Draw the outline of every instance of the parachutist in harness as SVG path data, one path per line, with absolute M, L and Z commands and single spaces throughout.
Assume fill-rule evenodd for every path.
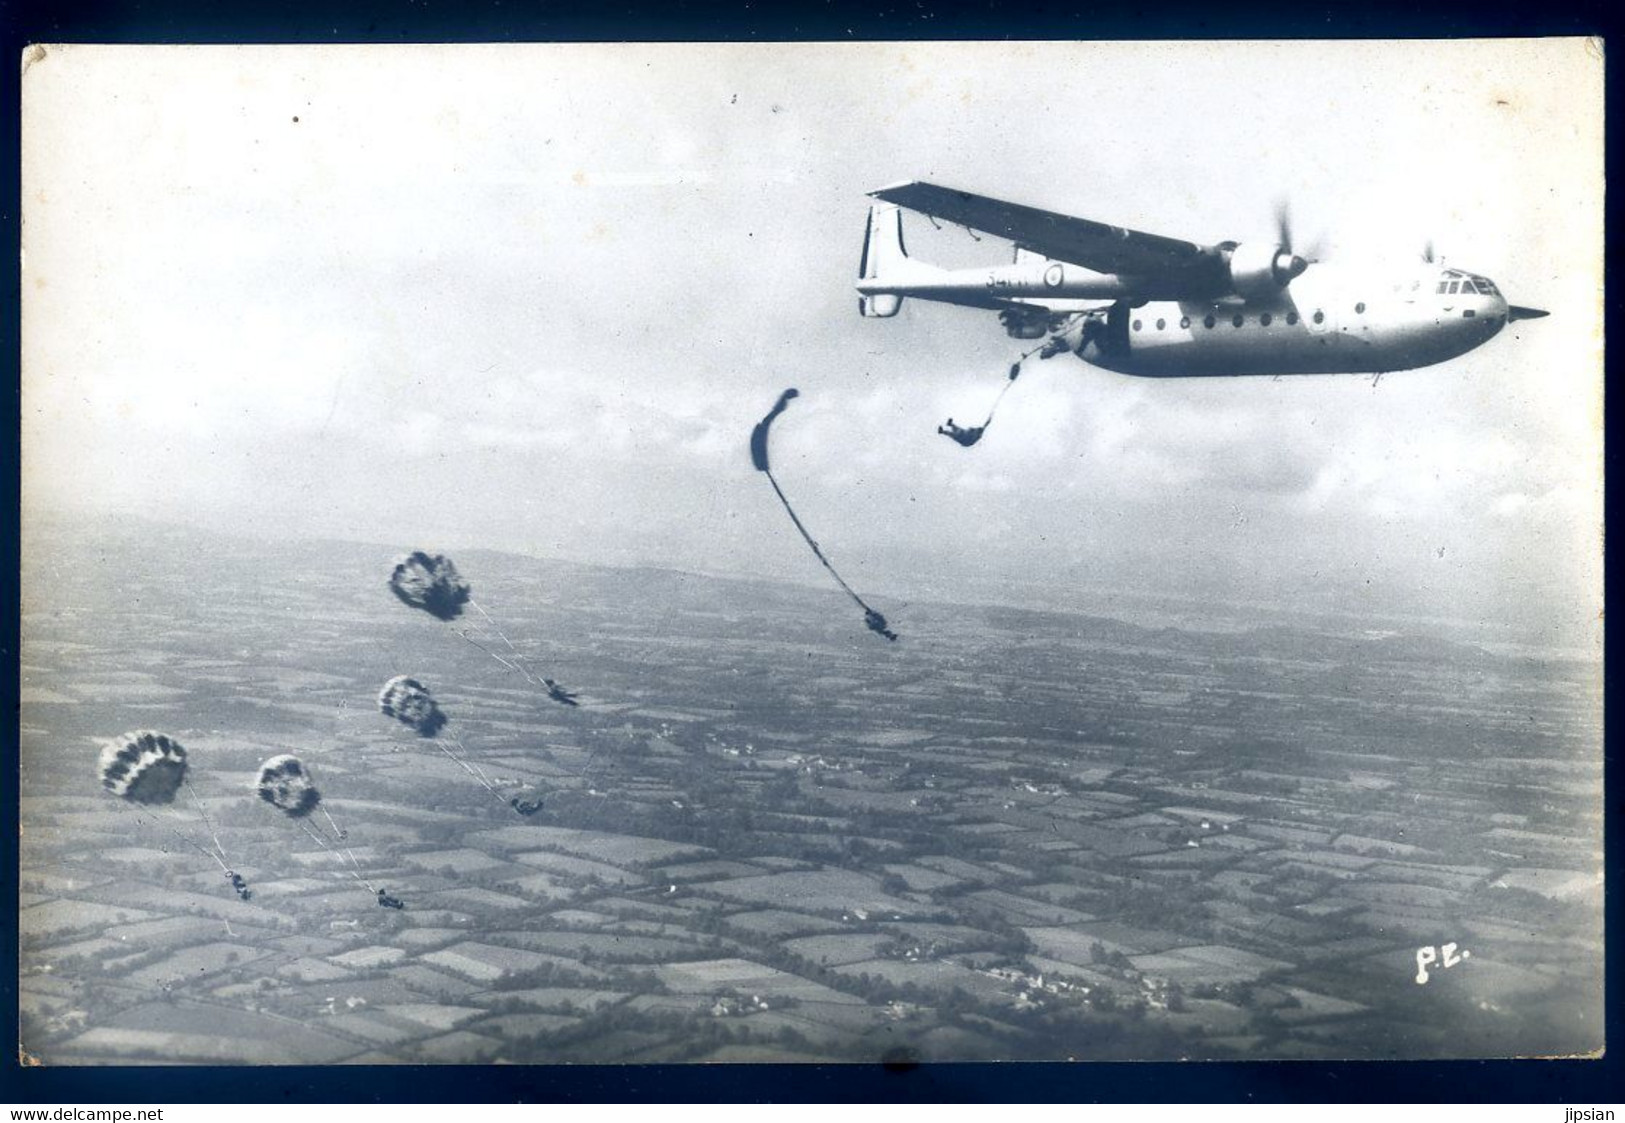
M 241 899 L 245 901 L 251 899 L 252 893 L 242 876 L 233 871 L 227 871 L 228 880 Z
M 378 904 L 382 907 L 400 910 L 404 908 L 404 902 L 387 893 L 386 889 L 381 888 L 377 890 Z
M 899 638 L 897 634 L 889 629 L 888 623 L 883 615 L 872 609 L 865 609 L 865 625 L 870 629 L 890 641 L 895 642 Z
M 946 436 L 965 447 L 969 447 L 977 443 L 985 433 L 986 425 L 968 428 L 959 426 L 950 417 L 944 426 L 938 426 L 937 433 Z
M 544 678 L 543 682 L 546 687 L 549 698 L 564 705 L 575 707 L 579 705 L 575 694 L 566 690 L 563 686 L 551 679 Z
M 976 444 L 991 425 L 998 408 L 1004 396 L 1022 372 L 1022 363 L 1029 356 L 1025 355 L 1009 368 L 1007 380 L 992 404 L 986 419 L 980 426 L 966 427 L 958 425 L 950 417 L 944 425 L 938 427 L 937 432 L 968 448 Z
M 1039 346 L 1025 353 L 1009 367 L 1006 381 L 995 398 L 982 425 L 974 427 L 963 427 L 955 424 L 951 418 L 936 431 L 964 447 L 970 447 L 978 442 L 990 426 L 1003 398 L 1023 371 L 1023 364 L 1035 354 L 1041 359 L 1048 359 L 1063 353 L 1075 351 L 1080 354 L 1092 343 L 1102 339 L 1107 331 L 1105 316 L 1095 313 L 1086 313 L 1075 316 Z
M 541 810 L 543 806 L 543 801 L 539 799 L 523 799 L 515 796 L 510 802 L 511 806 L 520 814 L 527 817 Z

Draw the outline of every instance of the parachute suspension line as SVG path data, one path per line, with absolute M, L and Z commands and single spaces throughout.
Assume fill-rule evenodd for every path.
M 337 858 L 342 858 L 338 851 L 307 821 L 303 818 L 295 820 L 307 836 L 326 852 Z M 355 870 L 345 866 L 343 871 L 356 880 L 370 892 L 376 894 L 378 889 L 361 873 L 357 862 Z M 355 863 L 354 855 L 350 855 L 350 862 Z
M 489 656 L 503 666 L 519 673 L 534 685 L 538 685 L 525 670 L 522 666 L 506 659 L 472 637 L 467 629 L 459 629 L 457 634 L 472 646 Z
M 507 806 L 512 806 L 483 773 L 472 766 L 470 762 L 460 757 L 449 749 L 437 738 L 433 742 L 444 754 L 484 787 L 500 802 Z M 456 734 L 448 732 L 448 736 L 466 755 L 466 749 Z
M 1007 380 L 996 396 L 989 410 L 984 426 L 990 425 L 997 410 L 1005 395 L 1014 384 L 1014 378 Z
M 489 787 L 492 786 L 487 774 L 477 759 L 473 758 L 460 738 L 454 731 L 449 731 L 448 735 L 457 747 L 462 757 L 468 764 L 479 779 Z
M 602 745 L 595 744 L 577 774 L 577 778 L 591 790 L 597 774 L 592 773 L 592 766 L 599 757 Z
M 154 815 L 153 822 L 162 826 L 183 843 L 197 850 L 206 857 L 216 862 L 224 871 L 231 872 L 220 856 L 169 822 L 161 820 Z M 138 822 L 144 821 L 142 813 L 132 807 L 131 812 L 135 814 Z
M 812 537 L 795 512 L 771 471 L 764 471 L 773 489 L 797 529 L 821 563 L 846 593 L 859 604 L 863 605 L 862 601 L 834 568 L 822 551 L 818 543 Z
M 327 806 L 324 802 L 319 804 L 319 808 L 332 830 L 344 854 L 355 868 L 359 871 L 360 865 L 346 841 L 347 837 L 347 830 L 340 828 L 328 810 Z
M 512 654 L 511 660 L 502 657 L 486 648 L 480 648 L 500 663 L 518 671 L 530 685 L 545 688 L 551 700 L 573 707 L 578 705 L 573 694 L 561 686 L 553 679 L 544 675 L 539 677 L 530 672 L 524 664 L 524 657 L 489 613 L 471 596 L 468 602 L 483 616 L 490 627 L 502 640 Z M 465 639 L 470 638 L 464 633 Z
M 347 838 L 347 831 L 340 828 L 335 821 L 328 810 L 325 803 L 318 806 L 339 840 L 343 840 Z
M 773 489 L 795 526 L 821 563 L 831 575 L 841 588 L 855 603 L 867 613 L 874 612 L 862 599 L 843 579 L 824 554 L 819 546 L 802 523 L 770 470 L 763 470 Z
M 469 602 L 480 614 L 512 653 L 514 665 L 518 666 L 528 680 L 534 681 L 530 675 L 525 672 L 521 656 L 517 649 L 484 607 L 470 596 Z
M 1048 343 L 1030 349 L 1021 355 L 1009 368 L 1007 379 L 993 400 L 983 423 L 979 426 L 969 429 L 955 425 L 951 418 L 944 427 L 939 427 L 938 432 L 953 439 L 964 447 L 974 445 L 991 425 L 1002 401 L 1023 371 L 1023 365 L 1031 356 L 1044 348 Z
M 225 853 L 211 820 L 188 777 L 183 779 L 183 783 L 209 834 L 223 868 L 228 868 Z

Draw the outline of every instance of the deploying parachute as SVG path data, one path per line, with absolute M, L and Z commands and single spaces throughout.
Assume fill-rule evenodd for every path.
M 506 798 L 477 762 L 470 759 L 466 748 L 454 731 L 447 729 L 448 720 L 424 684 L 415 678 L 401 675 L 390 679 L 379 692 L 378 701 L 380 712 L 411 728 L 421 737 L 432 740 L 436 747 L 497 799 L 526 817 L 541 808 L 541 799 Z M 438 737 L 443 732 L 456 748 L 456 753 Z
M 774 406 L 753 429 L 750 441 L 751 458 L 755 468 L 765 474 L 790 518 L 819 561 L 851 599 L 865 612 L 865 626 L 890 641 L 898 640 L 897 634 L 890 629 L 884 616 L 864 602 L 840 576 L 800 520 L 771 471 L 768 450 L 769 431 L 773 421 L 786 409 L 790 401 L 799 395 L 799 391 L 790 387 L 782 393 Z
M 970 447 L 978 442 L 992 423 L 1002 400 L 1022 372 L 1022 364 L 1029 355 L 1025 355 L 1009 368 L 1008 378 L 994 399 L 983 423 L 978 426 L 966 427 L 957 425 L 951 417 L 946 421 L 945 425 L 938 427 L 937 433 L 948 437 L 964 447 Z
M 340 861 L 346 872 L 373 894 L 381 892 L 361 873 L 360 863 L 344 841 L 349 833 L 340 828 L 326 807 L 308 766 L 294 754 L 281 754 L 267 759 L 260 768 L 254 785 L 258 796 L 296 824 L 313 842 Z M 319 809 L 334 837 L 329 841 L 312 816 Z
M 447 719 L 424 685 L 416 679 L 404 675 L 389 679 L 378 696 L 378 705 L 383 714 L 392 717 L 411 728 L 421 736 L 432 738 L 445 726 Z
M 170 817 L 179 818 L 173 806 L 180 788 L 185 788 L 211 841 L 212 849 L 170 823 L 165 824 L 172 834 L 216 862 L 241 899 L 248 900 L 252 894 L 243 878 L 231 869 L 209 816 L 187 778 L 188 758 L 182 744 L 165 734 L 151 731 L 128 732 L 107 743 L 101 751 L 98 771 L 103 787 L 124 802 L 163 809 Z
M 442 555 L 430 555 L 422 551 L 415 551 L 396 560 L 389 582 L 390 588 L 399 599 L 410 606 L 421 609 L 441 620 L 449 621 L 461 615 L 462 607 L 471 599 L 471 588 L 461 577 L 451 561 Z
M 479 612 L 490 629 L 508 650 L 510 657 L 504 657 L 473 636 L 467 627 L 457 632 L 463 639 L 509 670 L 517 672 L 531 685 L 544 689 L 550 699 L 566 706 L 578 706 L 576 696 L 551 678 L 534 674 L 525 665 L 517 649 L 487 611 L 473 599 L 470 585 L 461 577 L 453 563 L 443 555 L 430 555 L 423 551 L 413 551 L 395 561 L 388 583 L 391 590 L 405 604 L 422 610 L 445 622 L 459 618 L 466 603 Z
M 1045 342 L 1025 352 L 1009 367 L 1007 379 L 994 399 L 981 426 L 966 427 L 958 425 L 950 418 L 936 431 L 967 448 L 977 443 L 991 425 L 1003 399 L 1023 371 L 1023 364 L 1036 353 L 1043 360 L 1066 351 L 1076 351 L 1081 354 L 1084 348 L 1101 333 L 1106 331 L 1105 310 L 1093 310 L 1072 315 L 1066 327 Z

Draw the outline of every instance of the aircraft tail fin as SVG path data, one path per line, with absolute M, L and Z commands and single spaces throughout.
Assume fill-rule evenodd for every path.
M 892 204 L 874 204 L 870 209 L 860 265 L 860 282 L 885 282 L 887 274 L 900 273 L 909 261 L 902 237 L 901 210 Z M 860 297 L 860 313 L 865 317 L 888 318 L 896 315 L 902 306 L 902 295 L 883 293 L 863 293 Z

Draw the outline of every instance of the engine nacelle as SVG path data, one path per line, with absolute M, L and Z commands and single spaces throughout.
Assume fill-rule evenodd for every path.
M 1235 292 L 1243 296 L 1267 296 L 1279 291 L 1307 268 L 1308 262 L 1273 243 L 1250 242 L 1224 245 L 1232 285 Z

